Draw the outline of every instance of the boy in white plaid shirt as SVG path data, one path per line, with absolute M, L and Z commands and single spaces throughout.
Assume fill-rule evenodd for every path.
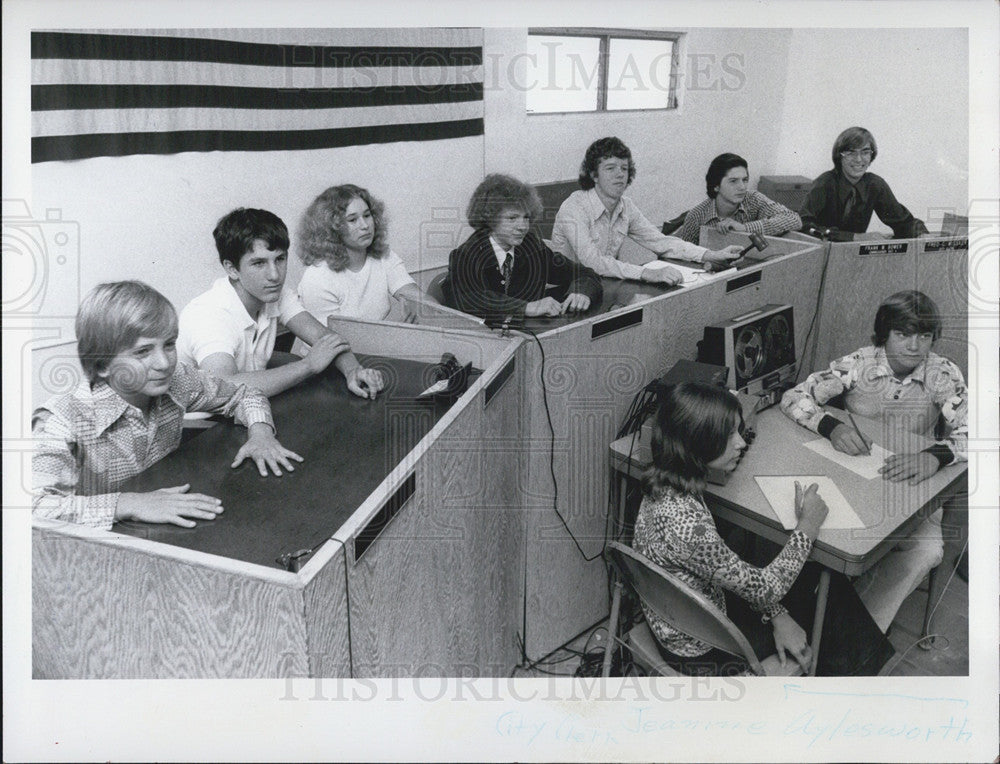
M 303 459 L 276 441 L 269 403 L 259 391 L 240 386 L 177 363 L 176 344 L 178 322 L 174 307 L 159 292 L 138 281 L 100 284 L 83 299 L 76 318 L 78 353 L 86 377 L 74 391 L 53 398 L 34 411 L 32 424 L 36 447 L 33 459 L 33 514 L 108 529 L 115 521 L 128 519 L 193 527 L 193 519 L 211 520 L 224 510 L 219 499 L 189 492 L 186 484 L 145 493 L 118 492 L 118 487 L 178 447 L 184 411 L 204 411 L 229 415 L 248 428 L 248 440 L 235 456 L 233 468 L 250 457 L 262 475 L 295 469 L 291 460 Z

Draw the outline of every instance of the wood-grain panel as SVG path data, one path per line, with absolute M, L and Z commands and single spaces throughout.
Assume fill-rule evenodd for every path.
M 788 242 L 800 253 L 778 258 L 740 272 L 739 276 L 760 272 L 760 282 L 728 293 L 723 279 L 642 302 L 643 323 L 591 340 L 592 318 L 540 337 L 545 351 L 547 403 L 555 436 L 555 472 L 558 480 L 558 508 L 584 553 L 580 552 L 553 509 L 553 492 L 550 464 L 550 433 L 541 386 L 537 382 L 541 356 L 533 342 L 528 344 L 527 393 L 531 419 L 528 446 L 529 472 L 526 542 L 526 648 L 529 659 L 539 659 L 608 614 L 606 571 L 601 557 L 585 563 L 584 556 L 598 556 L 603 546 L 608 502 L 609 468 L 607 450 L 636 393 L 682 358 L 695 360 L 704 325 L 721 322 L 769 303 L 785 303 L 793 305 L 798 354 L 804 352 L 807 330 L 814 313 L 823 252 L 800 242 Z
M 506 676 L 517 660 L 516 637 L 520 622 L 523 569 L 521 517 L 516 490 L 523 446 L 518 436 L 521 387 L 518 378 L 510 380 L 485 407 L 481 391 L 416 462 L 416 491 L 356 563 L 349 551 L 354 540 L 348 539 L 347 575 L 353 672 L 355 676 Z
M 968 378 L 970 366 L 968 332 L 969 304 L 968 254 L 967 249 L 941 249 L 933 252 L 936 240 L 920 240 L 917 245 L 916 264 L 916 287 L 927 294 L 938 306 L 942 319 L 942 335 L 934 346 L 934 351 L 954 361 Z M 926 251 L 929 246 L 933 251 Z
M 310 563 L 320 568 L 306 583 L 303 591 L 304 613 L 306 631 L 309 677 L 351 677 L 350 646 L 345 554 L 342 544 L 332 540 L 327 542 Z
M 967 250 L 946 248 L 936 252 L 925 252 L 927 245 L 940 240 L 901 240 L 890 243 L 907 245 L 906 251 L 898 254 L 859 254 L 861 247 L 881 242 L 830 243 L 830 256 L 820 316 L 815 368 L 825 367 L 833 360 L 870 343 L 876 309 L 884 299 L 897 291 L 915 289 L 922 291 L 937 303 L 944 319 L 943 335 L 935 351 L 954 360 L 966 374 L 968 367 L 967 297 Z
M 33 677 L 38 678 L 188 678 L 305 676 L 308 672 L 301 591 L 269 581 L 143 553 L 131 547 L 35 528 L 33 532 Z

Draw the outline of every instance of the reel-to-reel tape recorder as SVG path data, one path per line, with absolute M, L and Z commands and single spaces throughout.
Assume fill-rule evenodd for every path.
M 731 388 L 750 395 L 766 399 L 765 405 L 776 403 L 784 390 L 792 386 L 795 372 L 795 355 L 794 324 L 791 306 L 768 304 L 756 310 L 734 317 L 727 322 L 705 327 L 703 338 L 698 344 L 698 362 L 727 366 L 730 370 L 727 385 Z

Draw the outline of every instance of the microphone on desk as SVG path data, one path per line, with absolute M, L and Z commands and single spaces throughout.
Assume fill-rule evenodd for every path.
M 440 362 L 431 366 L 428 371 L 434 383 L 417 397 L 422 398 L 432 397 L 449 400 L 456 398 L 466 391 L 472 367 L 471 361 L 464 365 L 460 364 L 452 353 L 444 352 Z
M 829 240 L 833 238 L 834 234 L 838 229 L 834 228 L 817 226 L 816 224 L 810 224 L 802 231 L 806 234 L 823 240 Z

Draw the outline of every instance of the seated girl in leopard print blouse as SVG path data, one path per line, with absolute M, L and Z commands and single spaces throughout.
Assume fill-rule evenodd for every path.
M 772 559 L 761 567 L 744 560 L 725 544 L 702 497 L 708 468 L 733 471 L 746 444 L 739 433 L 740 409 L 735 396 L 720 388 L 699 383 L 681 383 L 666 390 L 655 418 L 652 449 L 654 464 L 643 478 L 644 496 L 635 527 L 634 548 L 715 602 L 740 627 L 761 659 L 776 651 L 784 665 L 788 653 L 807 671 L 813 659 L 806 627 L 811 627 L 819 568 L 806 562 L 828 509 L 813 484 L 796 490 L 796 512 L 799 521 L 782 550 L 761 550 Z M 833 574 L 817 674 L 822 675 L 875 675 L 893 651 L 873 622 L 845 577 Z M 665 623 L 643 605 L 645 616 L 658 641 L 664 659 L 684 674 L 723 674 L 741 672 L 747 667 L 741 660 L 682 633 Z

